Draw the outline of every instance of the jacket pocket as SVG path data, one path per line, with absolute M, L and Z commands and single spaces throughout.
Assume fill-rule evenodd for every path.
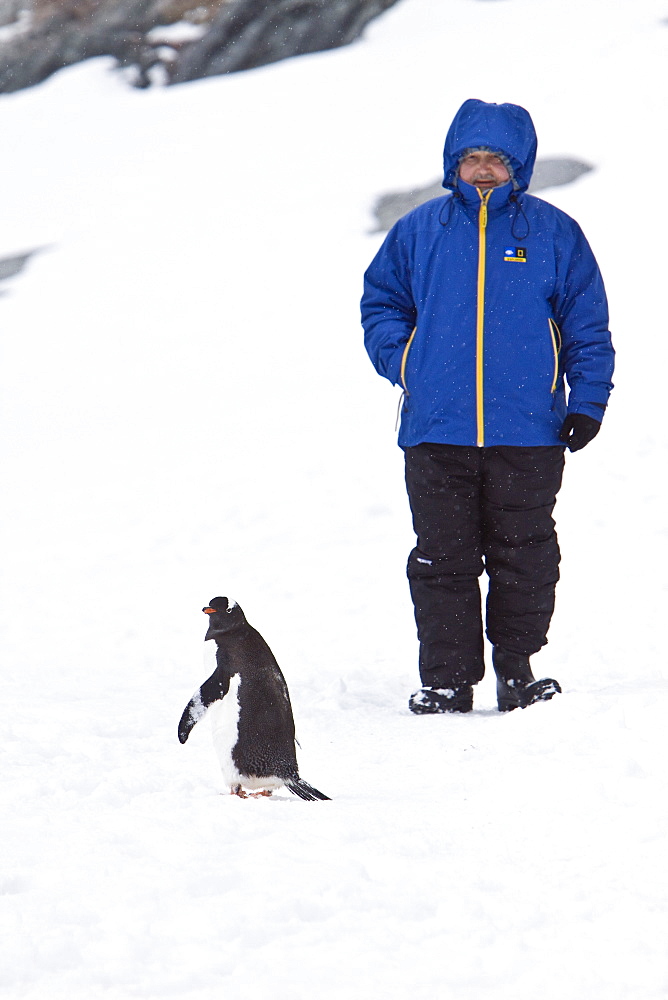
M 413 330 L 404 348 L 401 361 L 400 372 L 400 377 L 403 390 L 406 395 L 409 395 L 409 392 L 406 381 L 406 368 L 409 352 L 417 330 L 417 325 Z
M 551 389 L 552 394 L 556 391 L 559 377 L 559 365 L 562 342 L 561 334 L 556 323 L 552 318 L 548 318 L 548 322 L 552 347 L 554 361 L 553 374 Z

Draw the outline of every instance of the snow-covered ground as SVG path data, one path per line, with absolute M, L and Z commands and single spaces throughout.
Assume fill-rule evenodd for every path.
M 0 994 L 9 998 L 236 1000 L 581 1000 L 657 1000 L 668 994 L 665 936 L 667 875 L 665 584 L 666 201 L 665 71 L 668 41 L 665 0 L 504 0 L 403 0 L 349 48 L 171 89 L 131 90 L 106 59 L 75 67 L 32 90 L 0 98 L 1 166 L 0 257 L 44 247 L 1 299 L 2 737 L 0 741 Z M 534 664 L 541 674 L 559 678 L 565 694 L 529 711 L 498 715 L 490 676 L 479 687 L 471 716 L 412 717 L 405 700 L 417 683 L 416 642 L 403 565 L 413 540 L 394 430 L 396 392 L 375 375 L 363 351 L 358 316 L 361 273 L 378 246 L 370 210 L 378 194 L 426 184 L 439 174 L 444 132 L 461 101 L 470 96 L 528 106 L 538 127 L 540 155 L 575 155 L 597 168 L 571 186 L 542 193 L 581 222 L 607 279 L 619 365 L 604 431 L 586 451 L 570 457 L 557 513 L 564 564 L 550 644 Z M 300 741 L 301 774 L 334 800 L 308 804 L 288 796 L 242 801 L 225 794 L 205 722 L 182 748 L 175 737 L 179 714 L 208 669 L 201 606 L 218 593 L 236 598 L 273 648 L 290 686 Z

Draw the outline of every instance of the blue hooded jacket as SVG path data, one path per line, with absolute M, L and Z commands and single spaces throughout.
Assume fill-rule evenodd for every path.
M 377 371 L 405 391 L 398 445 L 404 448 L 426 442 L 487 446 L 543 446 L 560 444 L 558 435 L 567 412 L 583 413 L 600 421 L 610 392 L 614 360 L 603 281 L 591 249 L 575 220 L 548 203 L 526 194 L 536 156 L 536 133 L 528 111 L 516 105 L 467 100 L 458 111 L 447 135 L 444 153 L 444 186 L 452 191 L 413 210 L 393 226 L 366 273 L 362 312 L 366 348 Z M 485 193 L 458 177 L 459 161 L 466 150 L 482 147 L 502 153 L 512 180 Z M 564 375 L 570 387 L 567 406 Z

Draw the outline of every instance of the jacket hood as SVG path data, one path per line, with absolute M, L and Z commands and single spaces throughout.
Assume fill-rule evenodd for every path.
M 486 147 L 496 152 L 502 152 L 509 160 L 513 170 L 515 186 L 520 191 L 526 190 L 530 181 L 536 157 L 537 141 L 535 129 L 529 113 L 520 106 L 507 103 L 502 104 L 488 103 L 475 99 L 469 99 L 460 107 L 451 125 L 446 138 L 444 150 L 444 188 L 456 189 L 458 163 L 465 150 L 472 148 Z

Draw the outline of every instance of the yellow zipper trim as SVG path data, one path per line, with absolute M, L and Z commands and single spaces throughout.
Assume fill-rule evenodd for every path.
M 417 325 L 413 330 L 408 340 L 403 352 L 402 357 L 400 371 L 400 377 L 405 393 L 408 394 L 408 391 L 405 379 L 405 373 L 408 355 L 409 351 L 417 330 Z
M 559 358 L 562 342 L 561 335 L 558 326 L 550 316 L 548 320 L 554 355 L 554 371 L 553 380 L 550 392 L 554 393 L 556 389 L 558 380 Z
M 478 189 L 481 200 L 479 215 L 479 244 L 478 267 L 477 302 L 476 353 L 476 399 L 477 447 L 484 447 L 484 398 L 483 394 L 484 372 L 484 316 L 485 294 L 486 244 L 487 204 L 493 189 L 489 190 L 485 195 Z

